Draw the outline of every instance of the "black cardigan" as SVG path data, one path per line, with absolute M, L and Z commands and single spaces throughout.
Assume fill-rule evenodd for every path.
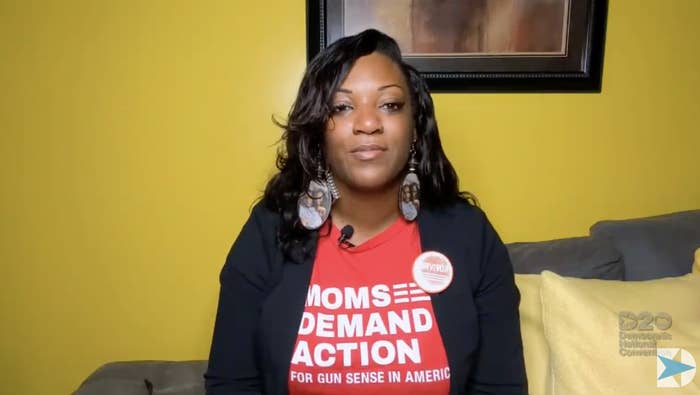
M 438 210 L 421 209 L 418 220 L 422 251 L 437 250 L 449 257 L 454 269 L 453 283 L 442 293 L 431 295 L 431 300 L 450 368 L 450 394 L 479 394 L 518 395 L 527 394 L 527 382 L 524 367 L 518 308 L 520 295 L 516 286 L 507 250 L 481 209 L 465 203 Z M 257 204 L 232 247 L 220 275 L 220 295 L 208 367 L 204 375 L 207 395 L 262 394 L 287 394 L 289 368 L 312 272 L 313 256 L 299 263 L 284 260 L 276 242 L 278 215 Z

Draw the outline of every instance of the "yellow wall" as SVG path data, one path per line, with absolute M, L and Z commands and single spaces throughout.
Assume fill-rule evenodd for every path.
M 0 394 L 67 394 L 100 364 L 114 360 L 159 359 L 206 359 L 218 289 L 218 274 L 228 249 L 273 168 L 274 143 L 280 134 L 270 121 L 271 114 L 286 115 L 305 63 L 304 1 L 254 1 L 18 1 L 0 0 L 0 175 L 2 179 L 0 238 Z M 598 219 L 642 216 L 700 207 L 697 154 L 700 147 L 697 101 L 700 87 L 698 47 L 700 0 L 615 0 L 611 2 L 603 94 L 504 94 L 436 95 L 435 100 L 445 146 L 462 179 L 462 187 L 475 192 L 506 241 L 546 239 L 586 234 L 589 226 Z

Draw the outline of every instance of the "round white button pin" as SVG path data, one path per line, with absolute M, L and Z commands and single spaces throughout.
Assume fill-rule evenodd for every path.
M 427 293 L 438 293 L 444 291 L 451 283 L 453 279 L 453 268 L 451 263 L 447 257 L 443 254 L 435 251 L 428 251 L 421 254 L 415 259 L 412 270 L 413 277 L 416 284 Z

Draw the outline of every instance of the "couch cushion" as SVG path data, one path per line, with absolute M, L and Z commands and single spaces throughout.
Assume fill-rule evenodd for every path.
M 87 378 L 73 395 L 147 395 L 151 393 L 155 395 L 201 395 L 205 393 L 203 378 L 203 374 L 206 368 L 206 361 L 125 361 L 108 363 L 99 368 Z M 150 393 L 148 386 L 153 387 Z
M 621 254 L 614 246 L 609 239 L 602 237 L 576 237 L 549 241 L 512 243 L 507 245 L 515 273 L 524 274 L 539 274 L 544 270 L 548 270 L 564 276 L 585 278 L 614 279 L 620 280 L 624 278 L 624 267 Z
M 541 287 L 542 314 L 545 336 L 551 352 L 551 386 L 546 393 L 559 395 L 682 394 L 700 394 L 700 377 L 693 378 L 697 370 L 686 366 L 697 366 L 691 357 L 700 358 L 700 266 L 695 273 L 683 276 L 645 281 L 612 281 L 561 277 L 549 271 L 543 271 Z M 674 366 L 683 368 L 672 375 Z
M 693 251 L 700 246 L 700 210 L 695 210 L 638 219 L 601 221 L 590 227 L 591 234 L 610 238 L 624 257 L 625 265 L 625 280 L 645 280 L 664 277 L 679 276 L 690 272 L 693 259 Z
M 549 348 L 545 338 L 542 319 L 540 293 L 541 275 L 527 274 L 515 274 L 515 281 L 521 295 L 519 310 L 521 332 L 523 347 L 524 360 L 528 384 L 529 394 L 536 395 L 544 395 L 546 391 L 550 368 L 549 357 Z

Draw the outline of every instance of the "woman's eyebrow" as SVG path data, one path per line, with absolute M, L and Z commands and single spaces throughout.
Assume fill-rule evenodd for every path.
M 402 90 L 403 92 L 404 88 L 398 84 L 387 84 L 389 85 L 384 85 L 380 87 L 376 90 L 381 91 L 391 87 L 396 87 Z M 341 93 L 352 94 L 353 92 L 352 90 L 344 88 L 338 88 L 335 93 Z
M 387 84 L 389 85 L 385 85 L 378 88 L 379 91 L 381 91 L 391 87 L 396 87 L 402 90 L 403 92 L 404 88 L 403 87 L 397 84 Z

